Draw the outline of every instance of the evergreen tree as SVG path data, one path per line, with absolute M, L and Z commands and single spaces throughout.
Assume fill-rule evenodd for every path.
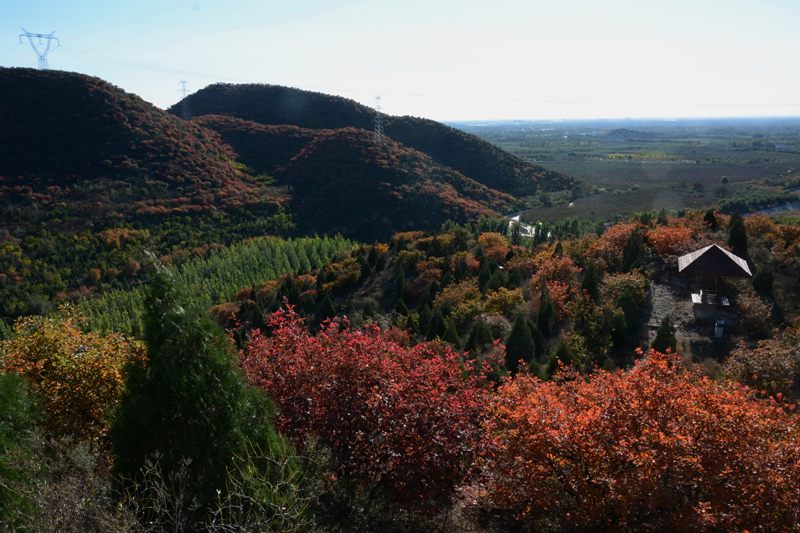
M 670 225 L 669 224 L 667 212 L 665 208 L 662 208 L 659 212 L 657 218 L 657 225 L 666 226 Z
M 478 352 L 485 345 L 493 342 L 493 339 L 491 330 L 487 324 L 481 320 L 477 320 L 471 329 L 465 346 L 465 350 L 471 352 Z
M 510 272 L 507 277 L 507 281 L 505 287 L 511 290 L 522 286 L 523 279 L 520 270 L 516 269 Z
M 398 270 L 395 283 L 395 287 L 396 293 L 398 298 L 402 298 L 405 295 L 406 285 L 405 273 L 402 267 L 399 267 Z
M 34 423 L 36 419 L 36 410 L 33 397 L 28 394 L 25 379 L 18 375 L 0 372 L 0 527 L 5 526 L 9 527 L 8 531 L 17 531 L 16 526 L 23 526 L 18 530 L 23 532 L 24 524 L 17 524 L 17 519 L 34 511 L 33 501 L 26 495 L 27 491 L 13 490 L 18 483 L 24 484 L 29 475 L 24 466 L 14 461 L 15 452 L 23 456 L 28 455 L 27 440 L 34 429 Z
M 704 220 L 709 226 L 709 230 L 716 231 L 718 227 L 718 222 L 714 213 L 713 209 L 708 209 L 704 216 Z
M 144 335 L 148 358 L 126 368 L 126 390 L 121 399 L 112 431 L 114 439 L 114 474 L 118 480 L 140 480 L 146 460 L 156 460 L 166 481 L 185 465 L 187 475 L 184 488 L 189 499 L 196 498 L 199 504 L 198 513 L 203 513 L 216 502 L 217 490 L 225 490 L 229 472 L 234 466 L 234 458 L 245 451 L 246 442 L 264 449 L 279 449 L 277 436 L 269 421 L 273 415 L 270 402 L 260 390 L 249 387 L 237 364 L 237 359 L 225 334 L 204 311 L 191 305 L 182 295 L 176 284 L 173 272 L 157 264 L 146 307 Z
M 369 264 L 373 267 L 376 265 L 379 258 L 379 255 L 377 251 L 377 247 L 376 246 L 372 246 L 368 255 L 367 260 Z
M 365 261 L 365 262 L 362 266 L 360 273 L 360 279 L 364 280 L 369 277 L 373 274 L 373 271 L 369 263 L 370 262 Z
M 580 286 L 581 290 L 585 292 L 596 305 L 599 305 L 600 301 L 599 276 L 596 269 L 595 262 L 590 260 L 589 263 L 584 273 L 584 277 Z
M 531 333 L 531 336 L 534 342 L 535 346 L 535 355 L 538 357 L 543 352 L 544 348 L 544 337 L 539 329 L 535 323 L 531 320 L 527 320 L 526 323 Z
M 337 313 L 334 305 L 332 301 L 328 292 L 326 292 L 320 309 L 319 316 L 319 322 L 321 323 L 326 320 L 330 320 L 336 317 Z
M 650 348 L 663 353 L 669 348 L 674 352 L 677 351 L 677 340 L 675 334 L 675 329 L 670 316 L 668 315 L 663 319 Z
M 399 314 L 403 316 L 408 316 L 409 314 L 409 310 L 405 303 L 404 304 L 403 298 L 400 298 L 397 302 L 397 303 L 394 310 Z
M 441 338 L 445 331 L 446 327 L 445 320 L 440 310 L 436 309 L 433 313 L 429 322 L 426 337 L 429 341 L 437 338 Z
M 612 330 L 611 333 L 611 340 L 614 348 L 617 349 L 624 347 L 626 339 L 627 325 L 624 313 L 620 313 L 613 316 L 611 323 Z
M 542 289 L 542 293 L 539 307 L 537 315 L 536 326 L 544 337 L 549 337 L 551 328 L 551 324 L 555 317 L 555 306 L 550 296 L 546 285 L 543 284 Z
M 502 270 L 498 269 L 491 276 L 487 282 L 485 286 L 485 291 L 496 291 L 505 286 L 507 282 L 507 277 Z
M 355 306 L 353 301 L 352 298 L 349 298 L 346 303 L 345 310 L 345 315 L 348 319 L 352 320 L 355 316 L 356 312 Z
M 645 249 L 643 239 L 641 233 L 638 231 L 634 231 L 630 236 L 623 248 L 622 261 L 620 270 L 624 273 L 627 273 L 634 269 L 638 268 L 644 265 L 644 259 Z
M 445 331 L 442 337 L 442 340 L 452 345 L 457 351 L 461 351 L 461 342 L 454 323 L 453 320 L 446 320 L 446 326 Z
M 492 275 L 488 262 L 485 262 L 481 268 L 478 275 L 478 282 L 480 287 L 484 288 Z
M 375 315 L 375 313 L 372 306 L 370 302 L 368 301 L 364 306 L 362 313 L 363 317 L 368 318 L 373 318 Z
M 565 342 L 561 342 L 556 349 L 550 356 L 545 372 L 545 377 L 550 380 L 557 372 L 560 366 L 559 363 L 566 365 L 572 364 L 573 358 L 571 351 Z
M 746 229 L 741 216 L 729 226 L 729 234 L 727 244 L 731 247 L 734 254 L 740 257 L 747 257 L 748 253 L 748 241 Z M 731 220 L 734 220 L 732 216 Z
M 774 275 L 772 270 L 769 265 L 763 265 L 752 278 L 752 285 L 755 290 L 767 296 L 773 295 Z
M 639 310 L 635 300 L 631 294 L 625 291 L 618 299 L 616 303 L 616 307 L 620 308 L 624 313 L 626 325 L 626 330 L 628 334 L 635 334 L 638 332 L 640 323 L 639 318 Z
M 506 340 L 506 357 L 505 364 L 508 371 L 513 374 L 517 373 L 520 359 L 528 364 L 534 355 L 535 349 L 535 345 L 523 314 L 518 314 L 510 332 Z

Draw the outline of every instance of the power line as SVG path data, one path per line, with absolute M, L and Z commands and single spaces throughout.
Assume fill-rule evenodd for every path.
M 759 104 L 750 103 L 728 104 L 722 103 L 700 104 L 693 103 L 643 102 L 622 102 L 539 99 L 500 97 L 489 97 L 398 92 L 339 88 L 333 87 L 296 85 L 295 88 L 317 91 L 328 91 L 338 93 L 367 93 L 422 98 L 434 98 L 438 99 L 472 101 L 564 105 L 576 105 L 677 108 L 783 108 L 800 107 L 800 103 L 791 103 Z M 244 83 L 264 83 L 258 81 L 206 73 L 190 71 L 120 59 L 61 46 L 57 46 L 53 51 L 71 56 L 114 65 L 172 74 L 178 74 L 221 81 Z

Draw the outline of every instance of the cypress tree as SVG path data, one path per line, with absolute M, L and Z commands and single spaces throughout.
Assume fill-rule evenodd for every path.
M 734 254 L 741 257 L 747 257 L 748 253 L 748 241 L 746 229 L 743 221 L 741 217 L 740 217 L 729 226 L 729 234 L 727 244 L 731 247 Z
M 375 314 L 370 302 L 367 302 L 364 306 L 362 313 L 363 317 L 368 318 L 373 318 Z
M 356 311 L 352 298 L 351 298 L 347 300 L 345 308 L 345 315 L 351 320 L 355 317 Z
M 595 304 L 599 305 L 600 301 L 599 278 L 594 261 L 590 261 L 584 273 L 584 277 L 580 287 L 591 299 Z
M 709 230 L 716 231 L 718 227 L 718 222 L 714 213 L 713 209 L 708 209 L 704 217 L 704 221 L 709 224 Z
M 395 284 L 395 288 L 398 299 L 404 297 L 406 286 L 405 273 L 402 267 L 399 267 L 397 274 Z
M 663 353 L 669 348 L 674 352 L 677 351 L 677 340 L 675 334 L 675 329 L 670 316 L 668 315 L 663 319 L 650 348 Z
M 479 287 L 484 288 L 492 275 L 488 262 L 485 262 L 481 268 L 479 272 L 478 279 Z
M 520 359 L 528 364 L 531 360 L 535 351 L 535 346 L 525 318 L 522 314 L 518 314 L 510 332 L 506 340 L 506 368 L 512 374 L 517 373 Z
M 365 262 L 362 267 L 360 273 L 360 277 L 362 280 L 367 278 L 369 277 L 373 274 L 373 270 L 372 269 L 369 262 Z
M 446 326 L 445 331 L 442 337 L 442 340 L 452 345 L 457 351 L 461 351 L 461 342 L 454 323 L 452 320 L 446 320 Z
M 320 309 L 319 316 L 319 323 L 335 318 L 337 314 L 333 303 L 330 297 L 330 294 L 326 292 L 323 302 Z
M 481 347 L 494 341 L 489 326 L 481 320 L 477 320 L 471 329 L 464 349 L 470 352 L 479 351 Z
M 629 292 L 624 292 L 618 299 L 615 306 L 623 310 L 625 318 L 627 334 L 635 334 L 639 328 L 639 310 L 634 298 Z
M 379 258 L 379 255 L 377 251 L 377 247 L 376 246 L 372 246 L 368 255 L 367 260 L 369 264 L 373 267 L 376 265 Z
M 408 316 L 409 314 L 409 310 L 405 303 L 404 304 L 403 298 L 400 298 L 397 302 L 397 303 L 394 309 L 396 312 L 403 316 Z
M 763 265 L 752 278 L 752 285 L 755 290 L 765 295 L 770 296 L 773 294 L 774 276 L 772 269 L 767 265 Z
M 546 378 L 551 379 L 557 372 L 559 368 L 559 362 L 565 365 L 571 365 L 573 359 L 572 354 L 566 343 L 561 342 L 555 351 L 550 356 L 545 372 Z
M 639 231 L 634 231 L 630 236 L 623 248 L 621 270 L 623 273 L 627 273 L 636 268 L 638 268 L 644 265 L 644 257 L 645 249 L 642 236 Z
M 173 272 L 157 264 L 146 305 L 144 338 L 148 353 L 147 360 L 134 363 L 125 369 L 126 390 L 122 396 L 112 429 L 115 478 L 140 480 L 146 460 L 156 460 L 166 481 L 186 464 L 185 494 L 190 500 L 195 497 L 200 505 L 196 513 L 203 513 L 216 502 L 217 490 L 225 490 L 229 471 L 234 467 L 234 458 L 243 452 L 248 441 L 264 449 L 278 449 L 279 438 L 269 422 L 273 415 L 271 404 L 262 391 L 249 386 L 237 364 L 237 358 L 226 335 L 205 312 L 188 302 L 178 289 Z
M 544 337 L 549 337 L 551 324 L 555 317 L 555 306 L 550 296 L 546 285 L 543 285 L 541 299 L 537 315 L 536 326 Z
M 536 325 L 532 320 L 527 320 L 526 323 L 531 333 L 531 336 L 534 342 L 535 346 L 535 353 L 537 357 L 541 354 L 544 348 L 544 337 L 539 329 Z
M 433 312 L 428 325 L 426 336 L 427 340 L 433 340 L 442 336 L 445 332 L 446 325 L 443 317 L 441 311 L 437 309 Z

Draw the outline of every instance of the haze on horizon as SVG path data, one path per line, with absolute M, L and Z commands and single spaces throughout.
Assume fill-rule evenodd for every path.
M 793 0 L 676 0 L 668 4 L 633 0 L 554 2 L 523 0 L 295 0 L 291 1 L 149 0 L 120 4 L 114 2 L 32 0 L 5 5 L 0 27 L 0 67 L 36 67 L 37 57 L 26 40 L 20 44 L 21 28 L 44 35 L 54 31 L 60 42 L 48 55 L 50 69 L 80 72 L 102 78 L 165 109 L 181 99 L 181 80 L 186 80 L 189 94 L 215 82 L 275 84 L 344 96 L 374 108 L 377 94 L 385 114 L 418 116 L 443 121 L 717 117 L 800 116 L 800 69 L 795 68 L 800 52 L 800 3 Z

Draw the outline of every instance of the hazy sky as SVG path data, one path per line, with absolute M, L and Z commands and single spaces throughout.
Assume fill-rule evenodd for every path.
M 165 109 L 180 99 L 180 80 L 186 80 L 189 93 L 215 82 L 253 82 L 290 86 L 344 96 L 373 107 L 379 94 L 382 110 L 388 114 L 418 116 L 443 121 L 455 120 L 723 116 L 800 116 L 800 0 L 352 0 L 6 0 L 0 18 L 0 66 L 37 67 L 37 58 L 27 40 L 20 44 L 21 27 L 32 33 L 55 34 L 61 44 L 48 53 L 49 68 L 96 75 Z

